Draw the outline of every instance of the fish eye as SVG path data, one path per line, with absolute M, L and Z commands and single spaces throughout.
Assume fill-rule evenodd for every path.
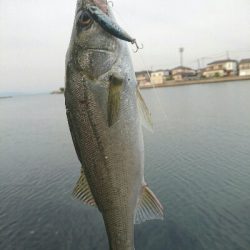
M 82 28 L 89 28 L 93 21 L 91 17 L 90 16 L 87 11 L 83 11 L 80 15 L 79 19 L 78 20 L 78 25 Z

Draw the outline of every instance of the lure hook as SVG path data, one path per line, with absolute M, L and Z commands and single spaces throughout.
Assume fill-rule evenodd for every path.
M 143 49 L 144 45 L 143 47 L 143 44 L 141 44 L 141 47 L 140 47 L 135 39 L 134 41 L 133 39 L 132 44 L 135 44 L 136 48 L 137 49 L 132 51 L 135 53 L 138 52 L 139 49 Z

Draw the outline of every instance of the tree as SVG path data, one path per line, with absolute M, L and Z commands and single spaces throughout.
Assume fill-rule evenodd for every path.
M 214 75 L 214 77 L 220 77 L 219 71 L 218 73 L 217 71 Z

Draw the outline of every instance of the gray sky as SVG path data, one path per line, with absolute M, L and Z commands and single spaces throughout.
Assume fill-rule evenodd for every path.
M 120 25 L 140 42 L 144 44 L 144 49 L 136 54 L 132 53 L 135 70 L 147 69 L 170 68 L 178 66 L 179 62 L 178 48 L 182 45 L 185 49 L 184 54 L 184 65 L 197 68 L 197 58 L 207 57 L 200 61 L 204 64 L 216 60 L 225 58 L 228 50 L 231 58 L 240 59 L 250 56 L 250 0 L 173 0 L 155 0 L 151 1 L 139 0 L 127 0 L 119 1 L 113 0 L 114 4 L 113 10 Z M 64 85 L 64 60 L 72 29 L 76 1 L 68 0 L 0 0 L 0 92 L 10 91 L 33 92 L 50 91 Z

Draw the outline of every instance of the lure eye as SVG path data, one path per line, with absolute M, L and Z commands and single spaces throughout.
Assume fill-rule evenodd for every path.
M 93 5 L 88 4 L 87 3 L 86 8 L 90 13 L 94 13 L 99 10 L 98 9 L 97 7 Z
M 92 19 L 89 14 L 85 11 L 83 11 L 80 15 L 79 19 L 78 20 L 78 25 L 82 28 L 89 28 L 93 21 L 92 20 Z
M 88 7 L 88 10 L 91 12 L 96 13 L 94 12 L 98 11 L 97 7 L 93 6 L 89 6 L 91 7 Z

